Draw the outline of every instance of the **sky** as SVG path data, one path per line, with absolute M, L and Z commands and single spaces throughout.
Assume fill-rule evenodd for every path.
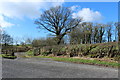
M 9 34 L 15 38 L 20 37 L 33 37 L 31 38 L 46 37 L 49 33 L 49 32 L 45 30 L 41 30 L 36 27 L 38 26 L 34 24 L 34 22 L 39 16 L 40 18 L 40 14 L 42 14 L 42 11 L 45 10 L 49 9 L 50 7 L 54 7 L 59 5 L 67 7 L 71 7 L 69 8 L 73 11 L 72 16 L 74 18 L 78 17 L 82 17 L 84 21 L 89 22 L 107 23 L 108 22 L 117 22 L 118 20 L 118 2 L 66 2 L 63 0 L 61 1 L 63 2 L 45 2 L 41 0 L 43 2 L 30 2 L 27 0 L 25 2 L 22 0 L 18 0 L 18 2 L 14 0 L 9 1 L 11 2 L 0 2 L 0 24 L 3 29 Z

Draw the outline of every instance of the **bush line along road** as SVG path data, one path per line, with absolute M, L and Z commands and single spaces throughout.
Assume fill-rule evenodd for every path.
M 80 56 L 77 58 L 73 58 L 79 55 L 72 55 L 71 57 L 71 52 L 69 51 L 73 51 L 74 48 L 74 52 L 80 50 L 76 50 L 82 47 L 83 50 L 86 49 L 85 52 L 86 50 L 90 50 L 89 48 L 92 46 L 94 46 L 94 44 L 92 45 L 87 46 L 83 45 L 79 45 L 67 46 L 67 48 L 65 48 L 61 46 L 59 46 L 59 48 L 53 46 L 49 47 L 37 48 L 28 50 L 27 52 L 21 53 L 15 53 L 15 56 L 17 56 L 17 58 L 12 60 L 6 59 L 3 58 L 3 66 L 2 64 L 3 72 L 3 78 L 30 78 L 28 77 L 35 78 L 67 78 L 65 77 L 72 78 L 118 78 L 118 70 L 117 68 L 120 64 L 116 61 L 116 58 L 108 58 L 108 61 L 101 61 L 100 59 L 107 59 L 105 56 L 108 56 L 106 55 L 102 57 L 104 58 L 94 58 L 92 57 L 90 58 L 90 51 L 86 51 L 89 52 L 88 54 L 89 55 L 84 55 L 84 52 L 81 52 Z M 96 45 L 93 49 L 100 46 L 100 48 L 110 49 L 110 47 L 108 43 L 101 44 L 107 46 L 103 46 L 95 44 Z M 107 66 L 109 67 L 95 66 L 91 65 L 87 65 L 87 64 L 90 64 Z M 88 57 L 88 59 L 84 59 L 86 56 Z M 69 54 L 66 54 L 68 50 Z M 80 52 L 76 52 L 75 54 L 79 53 Z M 111 51 L 112 51 L 115 49 L 113 48 Z M 75 62 L 73 63 L 68 63 L 70 62 Z M 117 67 L 115 68 L 110 68 L 112 67 Z M 5 54 L 1 55 L 4 56 L 5 56 Z M 61 62 L 61 61 L 65 61 L 66 62 Z M 96 60 L 94 59 L 98 59 L 100 60 Z M 77 63 L 81 63 L 79 64 L 75 64 Z M 85 64 L 81 64 L 82 63 L 86 63 Z M 111 43 L 110 45 L 112 45 Z M 114 47 L 116 47 L 115 45 Z M 52 47 L 52 51 L 51 49 Z M 55 51 L 56 49 L 56 53 Z M 63 53 L 64 51 L 64 55 Z M 73 74 L 74 72 L 74 76 Z M 60 52 L 57 52 L 58 51 Z M 69 58 L 70 57 L 72 58 Z M 83 59 L 82 58 L 83 56 Z M 91 73 L 93 74 L 90 74 Z

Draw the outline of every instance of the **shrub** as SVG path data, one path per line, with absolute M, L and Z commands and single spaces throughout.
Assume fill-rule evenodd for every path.
M 17 57 L 17 56 L 5 55 L 7 54 L 2 54 L 3 59 L 4 58 L 11 59 L 16 59 Z
M 48 46 L 44 47 L 40 49 L 40 54 L 46 56 L 52 53 L 52 51 L 51 53 L 52 47 Z
M 29 56 L 33 56 L 34 55 L 33 50 L 30 50 L 25 53 Z
M 97 58 L 110 57 L 110 58 L 119 56 L 120 55 L 117 43 L 113 42 L 115 43 L 104 43 L 90 44 L 85 44 L 71 45 L 65 45 L 67 46 L 63 45 L 59 45 L 55 46 L 57 45 L 51 46 L 46 46 L 38 49 L 37 47 L 34 51 L 34 54 L 38 54 L 45 55 L 54 54 L 54 56 L 67 55 L 71 56 L 69 57 L 80 56 L 88 56 L 92 58 Z
M 52 50 L 51 51 L 53 55 L 54 53 L 54 56 L 64 55 L 65 53 L 64 54 L 65 51 L 64 46 L 58 45 L 60 46 L 55 47 L 57 46 L 52 46 Z
M 120 56 L 116 56 L 118 57 L 114 57 L 115 62 L 116 61 L 120 61 Z
M 34 48 L 33 52 L 34 56 L 36 56 L 40 54 L 40 48 Z
M 41 55 L 46 56 L 52 53 L 48 52 L 44 52 L 42 53 L 41 54 Z

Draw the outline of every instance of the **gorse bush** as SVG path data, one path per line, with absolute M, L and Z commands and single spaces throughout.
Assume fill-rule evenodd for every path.
M 41 55 L 46 56 L 52 53 L 48 52 L 42 52 Z
M 26 52 L 30 50 L 31 49 L 33 49 L 29 46 L 16 46 L 12 45 L 8 45 L 6 46 L 2 46 L 1 53 L 6 54 L 10 54 L 14 52 L 14 53 L 17 52 Z
M 29 56 L 33 56 L 34 55 L 33 50 L 30 50 L 25 53 Z
M 65 45 L 67 46 L 63 45 L 51 46 L 47 46 L 40 48 L 36 48 L 36 53 L 41 55 L 45 55 L 54 54 L 54 56 L 56 56 L 65 55 L 63 56 L 69 55 L 70 57 L 79 56 L 88 56 L 92 58 L 98 58 L 109 57 L 111 58 L 116 57 L 116 58 L 120 55 L 117 43 L 115 42 L 110 42 L 108 43 L 104 43 L 90 44 L 86 44 L 72 45 Z
M 34 56 L 36 56 L 40 54 L 40 48 L 34 48 L 33 51 Z

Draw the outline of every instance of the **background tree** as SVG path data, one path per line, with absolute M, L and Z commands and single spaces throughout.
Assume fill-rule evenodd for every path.
M 46 46 L 46 41 L 45 43 L 44 39 L 40 38 L 41 39 L 34 39 L 32 42 L 32 46 L 35 47 L 41 47 Z
M 4 31 L 3 30 L 2 37 L 2 44 L 6 45 L 4 46 L 11 45 L 13 44 L 13 38 L 8 34 Z
M 88 44 L 86 43 L 91 43 L 92 30 L 92 23 L 88 22 L 90 23 L 85 23 L 83 24 L 84 28 L 85 38 L 85 43 Z
M 120 52 L 120 22 L 116 22 L 115 24 L 118 34 L 118 46 Z
M 83 35 L 82 29 L 81 29 L 78 27 L 76 27 L 76 28 L 72 30 L 70 34 L 69 33 L 70 44 L 78 44 L 82 43 Z
M 80 28 L 79 24 L 77 27 L 73 29 L 69 35 L 70 44 L 80 44 L 81 43 L 84 36 L 83 34 L 83 30 L 84 29 Z
M 2 30 L 3 32 L 1 25 L 0 26 L 0 53 L 2 49 Z
M 118 41 L 118 37 L 119 33 L 118 35 L 120 24 L 120 22 L 116 22 L 114 23 L 115 29 L 115 40 Z
M 2 28 L 0 24 L 0 44 L 1 46 L 2 38 Z
M 105 32 L 105 29 L 106 25 L 102 24 L 97 24 L 98 28 L 98 39 L 97 39 L 99 43 L 102 43 L 103 41 L 103 36 Z M 111 36 L 110 35 L 110 37 L 111 37 Z
M 107 25 L 106 29 L 108 42 L 111 42 L 112 40 L 112 27 L 113 23 L 109 22 L 111 23 L 107 23 Z
M 97 43 L 101 43 L 106 41 L 106 37 L 107 37 L 105 34 L 105 33 L 107 29 L 106 28 L 106 24 L 101 24 L 88 22 L 84 22 L 80 24 L 74 29 L 72 31 L 69 35 L 70 37 L 70 43 L 73 44 L 81 44 L 79 43 L 86 44 Z
M 97 25 L 94 25 L 93 32 L 93 43 L 97 43 L 98 35 L 98 29 Z
M 76 27 L 76 28 L 72 30 L 73 31 L 69 34 L 70 38 L 70 43 L 75 44 L 77 44 L 84 43 L 82 44 L 87 43 L 91 43 L 92 38 L 91 40 L 92 36 L 92 26 L 93 28 L 92 23 L 88 23 L 87 21 L 87 23 L 85 22 L 80 24 Z
M 30 37 L 28 37 L 27 39 L 26 37 L 25 43 L 31 45 L 33 41 L 34 40 Z
M 19 37 L 15 37 L 14 40 L 15 45 L 19 45 L 20 43 L 20 38 Z
M 66 7 L 58 6 L 57 7 L 53 7 L 48 10 L 44 11 L 41 15 L 35 22 L 35 24 L 37 24 L 41 30 L 41 28 L 45 29 L 50 32 L 54 33 L 56 37 L 56 40 L 57 44 L 60 44 L 61 41 L 65 35 L 71 31 L 71 29 L 74 29 L 81 21 L 80 17 L 79 19 L 73 19 L 72 17 L 72 13 L 70 9 Z

